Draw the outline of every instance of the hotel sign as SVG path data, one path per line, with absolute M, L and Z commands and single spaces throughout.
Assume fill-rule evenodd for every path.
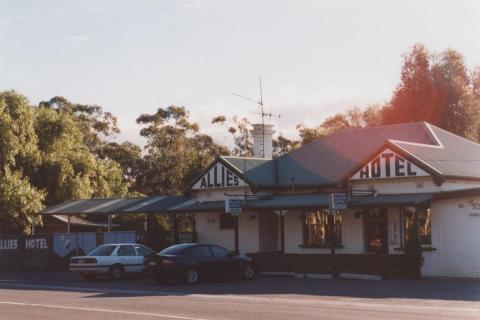
M 372 160 L 355 174 L 351 178 L 351 180 L 375 179 L 382 178 L 392 178 L 405 177 L 424 176 L 428 176 L 429 174 L 420 168 L 389 149 L 386 149 Z
M 196 190 L 214 188 L 242 187 L 246 185 L 244 180 L 222 164 L 218 162 L 205 174 L 193 185 L 192 189 Z

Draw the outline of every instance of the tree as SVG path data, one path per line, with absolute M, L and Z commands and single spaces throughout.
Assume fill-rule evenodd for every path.
M 251 129 L 251 123 L 245 118 L 240 118 L 236 116 L 228 120 L 225 116 L 221 115 L 222 116 L 217 116 L 212 119 L 212 124 L 218 124 L 223 125 L 228 127 L 228 131 L 233 137 L 234 146 L 230 153 L 233 155 L 243 157 L 249 157 L 253 156 L 253 145 L 250 131 Z
M 144 125 L 140 134 L 148 139 L 146 147 L 147 153 L 144 157 L 142 170 L 137 180 L 138 190 L 145 194 L 179 194 L 194 176 L 200 173 L 211 160 L 217 155 L 228 154 L 226 149 L 214 143 L 210 137 L 199 133 L 198 124 L 190 122 L 188 110 L 180 106 L 170 106 L 166 108 L 159 108 L 155 114 L 143 114 L 137 119 L 137 123 Z
M 321 138 L 329 136 L 340 130 L 351 128 L 358 128 L 372 126 L 380 124 L 381 120 L 380 106 L 373 105 L 364 110 L 357 107 L 352 108 L 343 113 L 338 113 L 324 120 L 319 126 L 312 128 L 305 127 L 303 124 L 297 125 L 297 129 L 301 139 L 301 144 L 304 145 L 318 138 Z
M 272 144 L 273 142 L 273 156 L 276 157 L 286 154 L 292 151 L 300 146 L 300 141 L 287 139 L 281 135 L 280 134 L 277 138 L 273 139 Z
M 13 234 L 30 233 L 32 222 L 40 223 L 40 219 L 33 214 L 40 211 L 43 207 L 44 192 L 32 187 L 27 178 L 22 175 L 19 171 L 12 172 L 8 167 L 0 173 L 0 234 Z
M 404 63 L 402 67 L 401 80 L 390 101 L 383 109 L 383 123 L 387 124 L 418 121 L 426 121 L 459 135 L 474 140 L 480 141 L 480 78 L 477 67 L 470 73 L 465 65 L 463 55 L 450 48 L 439 54 L 432 54 L 422 45 L 418 44 L 413 47 L 411 52 L 404 56 Z
M 111 112 L 104 112 L 102 107 L 97 105 L 90 105 L 73 103 L 61 96 L 55 96 L 49 100 L 40 102 L 39 106 L 42 107 L 54 108 L 63 114 L 68 114 L 76 121 L 83 134 L 84 141 L 91 151 L 94 151 L 100 145 L 102 138 L 112 136 L 120 132 L 120 131 L 117 125 L 117 119 Z
M 13 91 L 0 92 L 0 133 L 3 137 L 0 141 L 0 233 L 28 233 L 34 220 L 41 224 L 41 218 L 33 216 L 45 205 L 56 204 L 70 198 L 81 198 L 123 196 L 128 193 L 128 184 L 118 163 L 110 159 L 99 159 L 97 155 L 91 152 L 86 143 L 85 134 L 89 135 L 97 129 L 87 130 L 75 115 L 62 109 L 43 105 L 36 107 L 31 106 L 25 97 Z
M 117 142 L 104 143 L 97 149 L 97 153 L 100 159 L 109 159 L 114 161 L 118 163 L 122 168 L 124 176 L 129 183 L 131 191 L 135 191 L 135 185 L 136 179 L 141 169 L 143 158 L 142 160 L 141 148 L 137 145 L 127 141 L 120 144 L 116 143 Z

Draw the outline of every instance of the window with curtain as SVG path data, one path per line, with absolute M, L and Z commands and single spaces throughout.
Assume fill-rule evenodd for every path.
M 341 217 L 339 213 L 335 212 L 333 216 L 334 225 L 333 232 L 329 225 L 328 212 L 324 210 L 318 210 L 320 211 L 308 212 L 304 212 L 304 234 L 303 245 L 308 246 L 326 246 L 331 244 L 335 236 L 337 245 L 341 245 L 342 241 L 341 236 Z
M 405 208 L 403 216 L 403 224 L 405 239 L 405 243 L 406 243 L 411 232 L 411 229 L 413 225 L 413 213 L 415 209 L 418 216 L 418 234 L 420 242 L 422 246 L 432 246 L 431 231 L 431 209 L 429 208 L 425 209 Z

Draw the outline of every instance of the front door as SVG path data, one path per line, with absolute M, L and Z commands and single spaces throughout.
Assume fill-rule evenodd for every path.
M 260 242 L 259 245 L 260 252 L 270 252 L 279 250 L 279 216 L 275 213 L 270 211 L 258 212 L 259 220 L 259 238 Z
M 371 209 L 366 213 L 365 218 L 366 244 L 366 252 L 388 253 L 388 209 Z

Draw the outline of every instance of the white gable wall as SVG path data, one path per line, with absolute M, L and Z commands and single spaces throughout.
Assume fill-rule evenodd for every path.
M 424 252 L 425 262 L 421 272 L 426 275 L 456 277 L 480 277 L 480 196 L 437 201 L 433 201 L 431 206 L 433 214 L 432 219 L 432 246 L 437 250 L 432 252 Z

